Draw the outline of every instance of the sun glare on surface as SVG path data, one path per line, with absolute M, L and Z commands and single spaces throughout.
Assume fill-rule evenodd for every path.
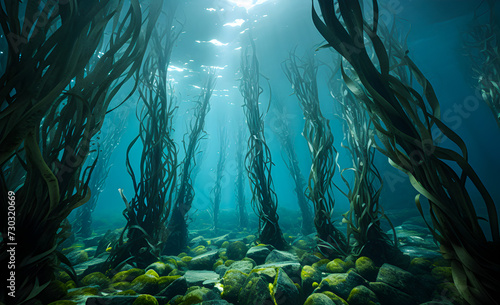
M 263 3 L 269 1 L 267 0 L 227 0 L 231 3 L 239 7 L 242 7 L 246 9 L 247 11 L 255 6 L 256 6 Z

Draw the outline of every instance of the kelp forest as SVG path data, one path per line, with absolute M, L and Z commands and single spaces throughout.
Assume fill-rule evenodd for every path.
M 500 233 L 498 211 L 498 141 L 500 121 L 500 6 L 493 0 L 474 3 L 367 0 L 314 0 L 310 1 L 256 0 L 45 0 L 1 1 L 0 6 L 0 209 L 0 261 L 2 278 L 0 304 L 53 305 L 87 304 L 180 305 L 202 304 L 347 305 L 500 305 Z

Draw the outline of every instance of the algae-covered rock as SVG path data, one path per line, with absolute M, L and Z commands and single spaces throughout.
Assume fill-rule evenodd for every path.
M 234 303 L 238 301 L 238 296 L 248 276 L 248 275 L 238 270 L 230 270 L 226 272 L 223 278 L 223 290 L 222 297 L 230 302 Z
M 165 263 L 161 261 L 157 261 L 157 262 L 151 264 L 145 269 L 146 271 L 150 270 L 154 270 L 159 276 L 163 276 L 168 275 L 171 271 L 175 269 L 175 266 Z
M 132 305 L 157 305 L 159 304 L 157 300 L 154 296 L 147 294 L 143 294 L 139 296 L 138 296 L 134 302 L 133 301 Z
M 92 285 L 96 285 L 102 288 L 104 288 L 108 286 L 110 282 L 110 279 L 100 272 L 95 272 L 85 276 L 81 281 L 84 285 L 88 286 Z
M 206 288 L 198 288 L 188 292 L 183 298 L 182 296 L 181 303 L 178 305 L 187 305 L 196 304 L 200 303 L 204 301 L 204 296 L 210 292 L 210 289 Z
M 376 295 L 382 304 L 387 305 L 398 305 L 402 304 L 409 305 L 416 305 L 417 303 L 413 297 L 385 283 L 379 282 L 369 282 L 369 287 Z
M 185 277 L 180 277 L 172 282 L 172 283 L 158 293 L 157 296 L 162 296 L 168 298 L 166 299 L 170 299 L 177 295 L 184 295 L 186 292 L 188 288 L 187 283 Z
M 354 272 L 347 273 L 337 273 L 331 274 L 322 280 L 319 286 L 313 292 L 317 293 L 325 291 L 330 291 L 334 293 L 344 299 L 348 297 L 350 292 L 354 287 L 367 284 L 367 281 L 358 274 Z
M 335 305 L 349 305 L 345 300 L 337 295 L 330 291 L 325 291 L 321 293 L 325 295 L 328 297 L 332 300 Z
M 232 263 L 229 268 L 229 270 L 238 270 L 244 273 L 248 274 L 253 269 L 253 265 L 252 262 L 248 261 L 238 261 L 233 263 Z
M 375 293 L 368 288 L 364 286 L 358 286 L 354 288 L 353 288 L 350 293 L 347 299 L 347 302 L 351 305 L 380 305 L 380 303 Z
M 230 243 L 227 247 L 226 254 L 228 258 L 228 259 L 235 260 L 240 260 L 245 257 L 246 254 L 248 250 L 248 247 L 241 241 L 237 241 Z
M 269 255 L 271 251 L 266 247 L 262 246 L 254 246 L 256 247 L 252 247 L 247 251 L 246 255 L 247 257 L 252 259 L 258 264 L 262 264 L 264 263 L 267 256 Z
M 273 263 L 285 262 L 285 261 L 289 262 L 290 261 L 299 262 L 299 261 L 298 257 L 294 254 L 284 251 L 276 250 L 274 250 L 266 257 L 265 262 L 266 264 Z
M 330 260 L 326 259 L 321 259 L 312 265 L 312 267 L 321 271 L 322 272 L 327 272 L 326 267 Z
M 378 271 L 373 261 L 369 258 L 365 256 L 362 256 L 357 259 L 355 263 L 355 267 L 357 271 L 361 276 L 370 281 L 374 281 L 376 279 Z
M 87 252 L 83 250 L 78 250 L 73 252 L 72 252 L 67 255 L 66 255 L 70 262 L 74 265 L 80 264 L 89 260 L 89 257 Z
M 273 283 L 275 278 L 277 274 L 278 269 L 276 268 L 266 267 L 268 268 L 261 268 L 255 267 L 251 272 L 251 274 L 255 273 L 258 275 L 267 282 L 269 283 Z
M 213 265 L 218 258 L 218 252 L 217 250 L 213 250 L 211 251 L 210 251 L 195 257 L 188 263 L 190 269 L 195 270 L 212 270 Z
M 131 283 L 129 282 L 115 282 L 117 283 L 112 283 L 108 286 L 111 288 L 119 290 L 126 290 L 130 289 L 131 285 Z
M 299 291 L 292 280 L 288 276 L 282 269 L 278 269 L 278 272 L 273 284 L 270 286 L 271 294 L 276 304 L 299 305 Z
M 130 289 L 126 289 L 128 290 L 121 291 L 115 294 L 118 295 L 134 295 L 138 294 L 134 291 Z
M 238 304 L 241 305 L 267 304 L 275 304 L 271 296 L 269 287 L 269 283 L 263 279 L 256 273 L 251 273 L 247 278 L 238 296 Z
M 326 271 L 330 273 L 343 273 L 347 271 L 347 265 L 345 262 L 338 258 L 337 258 L 332 261 L 329 262 L 326 266 Z
M 307 298 L 304 304 L 305 305 L 335 305 L 335 304 L 330 298 L 325 295 L 321 293 L 313 293 Z
M 383 282 L 408 294 L 412 294 L 416 281 L 416 277 L 409 272 L 400 268 L 386 263 L 382 265 L 378 273 L 376 280 L 378 282 Z
M 198 246 L 190 250 L 192 251 L 189 251 L 194 255 L 192 256 L 197 256 L 207 252 L 208 251 L 205 246 L 201 245 L 199 246 Z
M 181 277 L 180 275 L 175 275 L 177 276 L 163 276 L 158 278 L 158 284 L 159 290 L 162 290 L 172 283 L 177 279 Z
M 213 271 L 206 271 L 188 270 L 184 275 L 185 278 L 189 287 L 194 286 L 201 286 L 206 281 L 216 281 L 220 278 L 218 274 Z
M 140 294 L 154 294 L 158 292 L 159 291 L 158 280 L 158 276 L 157 276 L 150 274 L 146 274 L 136 277 L 131 283 L 131 289 L 135 291 Z
M 321 282 L 322 278 L 321 272 L 311 266 L 310 266 L 305 265 L 302 269 L 301 274 L 301 285 L 306 295 L 308 295 L 314 290 L 313 285 L 314 282 L 318 283 Z
M 271 268 L 279 268 L 283 269 L 292 280 L 296 283 L 300 284 L 301 282 L 301 267 L 300 263 L 293 261 L 286 261 L 288 262 L 272 263 L 261 265 L 254 267 L 254 269 Z
M 118 282 L 126 282 L 124 281 L 130 282 L 134 280 L 137 277 L 141 275 L 145 274 L 145 271 L 141 269 L 135 268 L 119 272 L 113 276 L 112 280 L 111 280 L 113 283 Z
M 432 263 L 430 260 L 424 258 L 418 257 L 417 257 L 412 259 L 410 263 L 409 270 L 412 273 L 416 275 L 429 273 L 431 269 Z
M 439 282 L 444 282 L 448 281 L 449 282 L 453 282 L 451 267 L 443 267 L 439 266 L 432 269 L 431 273 L 434 278 Z

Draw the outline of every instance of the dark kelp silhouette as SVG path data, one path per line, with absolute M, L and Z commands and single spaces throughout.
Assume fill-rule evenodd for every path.
M 334 185 L 332 180 L 336 170 L 338 153 L 333 144 L 334 140 L 329 121 L 321 114 L 317 83 L 317 75 L 318 65 L 312 56 L 302 60 L 292 52 L 288 59 L 282 65 L 284 71 L 291 84 L 305 118 L 305 125 L 302 133 L 307 142 L 312 162 L 308 183 L 307 196 L 313 202 L 315 215 L 314 222 L 318 235 L 319 240 L 318 249 L 328 257 L 341 256 L 348 256 L 349 248 L 345 235 L 335 227 L 332 218 L 335 202 L 333 190 Z
M 252 194 L 252 206 L 259 218 L 259 239 L 261 243 L 270 244 L 279 249 L 284 249 L 287 245 L 278 223 L 277 204 L 277 199 L 271 175 L 272 162 L 271 153 L 265 141 L 264 132 L 264 121 L 259 109 L 259 97 L 262 92 L 259 81 L 260 76 L 259 65 L 256 54 L 255 42 L 250 38 L 250 47 L 245 47 L 242 52 L 240 69 L 241 77 L 239 89 L 244 99 L 244 111 L 249 132 L 248 151 L 245 158 L 246 168 L 250 182 L 250 186 Z
M 120 190 L 121 195 L 127 208 L 122 213 L 128 221 L 117 243 L 112 246 L 112 252 L 108 260 L 109 268 L 115 268 L 127 262 L 142 269 L 159 258 L 168 234 L 166 225 L 173 203 L 177 178 L 177 147 L 173 139 L 173 120 L 177 109 L 172 85 L 168 80 L 168 68 L 173 47 L 181 31 L 172 26 L 175 13 L 175 6 L 168 6 L 166 25 L 156 28 L 152 35 L 150 51 L 143 64 L 138 90 L 140 103 L 137 104 L 137 117 L 139 121 L 139 134 L 132 140 L 127 149 L 126 168 L 133 182 L 134 194 L 132 200 L 128 201 Z M 137 176 L 131 161 L 130 151 L 139 140 L 142 144 L 139 175 Z M 123 239 L 126 233 L 127 240 Z
M 468 156 L 466 145 L 459 136 L 445 125 L 440 119 L 440 110 L 438 101 L 431 85 L 407 54 L 391 54 L 416 80 L 422 88 L 422 94 L 412 87 L 402 83 L 400 79 L 392 74 L 389 56 L 383 43 L 377 33 L 378 25 L 378 2 L 373 0 L 373 16 L 371 24 L 363 18 L 361 7 L 358 1 L 332 0 L 318 0 L 322 18 L 318 17 L 313 1 L 312 16 L 315 26 L 331 47 L 341 54 L 356 72 L 355 76 L 350 76 L 342 69 L 343 78 L 349 88 L 368 111 L 375 127 L 380 144 L 378 149 L 384 153 L 396 167 L 407 173 L 413 186 L 428 199 L 432 223 L 428 226 L 439 244 L 444 258 L 450 260 L 454 282 L 462 296 L 471 304 L 498 304 L 497 289 L 500 285 L 500 266 L 498 262 L 500 235 L 495 204 L 481 181 L 467 160 Z M 478 217 L 472 200 L 465 184 L 477 191 L 486 207 L 492 241 L 488 240 L 479 223 L 484 218 Z M 363 37 L 367 37 L 371 41 L 375 55 L 380 67 L 376 67 L 368 54 Z M 438 146 L 443 137 L 454 144 L 458 151 Z M 419 194 L 414 201 L 423 216 Z M 440 130 L 436 138 L 436 133 L 433 129 Z
M 56 251 L 57 244 L 67 236 L 69 229 L 66 218 L 72 210 L 88 201 L 91 195 L 88 185 L 95 162 L 84 169 L 85 158 L 92 150 L 90 141 L 100 128 L 111 101 L 120 88 L 137 72 L 143 57 L 149 36 L 158 16 L 157 6 L 161 6 L 161 1 L 153 1 L 142 7 L 148 11 L 145 15 L 138 1 L 132 0 L 128 6 L 121 1 L 74 1 L 62 3 L 55 1 L 48 1 L 40 5 L 39 1 L 8 1 L 0 10 L 2 30 L 9 43 L 8 60 L 5 71 L 0 80 L 0 94 L 3 106 L 0 116 L 0 162 L 2 166 L 13 158 L 22 166 L 16 168 L 25 172 L 25 178 L 21 185 L 6 186 L 2 170 L 1 191 L 7 193 L 8 189 L 16 189 L 16 239 L 20 242 L 16 249 L 16 304 L 20 304 L 37 296 L 54 279 L 54 270 L 60 261 L 69 264 L 66 258 Z M 6 239 L 2 239 L 0 263 L 7 264 Z M 4 211 L 7 206 L 6 198 L 2 197 L 1 206 Z M 104 35 L 109 21 L 111 35 Z M 2 222 L 2 232 L 7 232 L 7 224 Z M 2 289 L 1 299 L 5 299 L 6 290 Z M 47 300 L 51 296 L 41 294 L 41 298 Z M 24 16 L 19 16 L 20 10 L 24 10 Z M 98 57 L 96 51 L 102 52 Z

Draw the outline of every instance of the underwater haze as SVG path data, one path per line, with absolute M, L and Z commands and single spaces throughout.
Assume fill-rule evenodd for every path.
M 2 237 L 0 262 L 4 268 L 0 304 L 249 304 L 381 304 L 498 304 L 500 237 L 498 209 L 500 198 L 500 7 L 498 1 L 414 0 L 87 0 L 32 0 L 0 2 L 1 144 Z

